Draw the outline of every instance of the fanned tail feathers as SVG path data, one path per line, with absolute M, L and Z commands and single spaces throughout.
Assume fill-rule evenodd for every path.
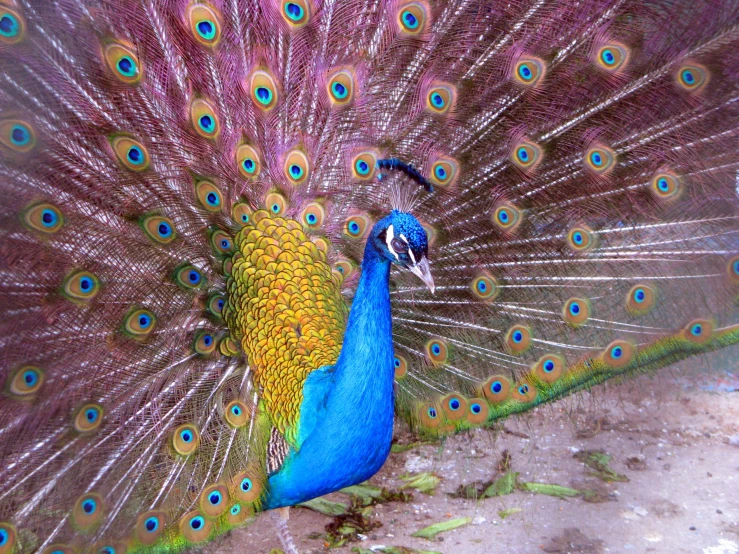
M 329 353 L 322 357 L 309 347 L 300 354 L 330 365 L 345 314 L 330 295 L 339 289 L 349 304 L 360 274 L 362 250 L 373 223 L 395 208 L 413 212 L 427 229 L 434 295 L 411 274 L 395 269 L 390 277 L 396 372 L 396 411 L 420 432 L 437 435 L 482 425 L 610 379 L 638 374 L 739 342 L 739 203 L 737 199 L 739 96 L 739 19 L 735 2 L 405 1 L 83 0 L 0 0 L 0 148 L 3 200 L 0 206 L 0 377 L 0 552 L 177 550 L 241 524 L 259 509 L 268 474 L 281 464 L 292 436 L 270 411 L 273 404 L 295 404 L 305 376 L 293 379 L 293 365 L 255 376 L 229 312 L 243 308 L 232 291 L 291 248 L 293 279 L 316 283 L 313 305 L 294 309 L 329 315 L 311 338 Z M 289 324 L 253 330 L 253 342 L 280 365 L 289 325 L 301 337 L 305 327 Z M 230 256 L 240 240 L 255 240 L 249 259 Z M 267 276 L 263 294 L 278 294 Z

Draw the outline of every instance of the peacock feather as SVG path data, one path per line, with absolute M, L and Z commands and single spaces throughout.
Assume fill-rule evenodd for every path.
M 731 1 L 418 0 L 0 0 L 0 276 L 0 553 L 176 552 L 247 522 L 259 510 L 286 507 L 370 478 L 388 458 L 395 414 L 421 435 L 436 437 L 484 425 L 604 382 L 648 372 L 739 343 L 739 201 L 737 196 L 739 97 L 739 7 Z

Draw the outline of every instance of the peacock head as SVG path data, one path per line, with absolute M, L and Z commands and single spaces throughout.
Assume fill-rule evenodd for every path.
M 426 231 L 417 219 L 409 213 L 393 210 L 389 215 L 377 222 L 372 231 L 370 240 L 379 253 L 387 259 L 407 269 L 420 278 L 433 294 L 435 288 L 434 282 L 430 272 L 428 258 L 428 241 Z

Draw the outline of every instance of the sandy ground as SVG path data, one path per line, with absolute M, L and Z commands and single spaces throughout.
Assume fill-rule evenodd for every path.
M 719 377 L 711 376 L 712 385 L 699 387 L 682 373 L 671 372 L 655 377 L 642 377 L 616 387 L 602 388 L 506 421 L 501 431 L 482 430 L 448 439 L 443 445 L 426 445 L 391 455 L 384 467 L 369 483 L 393 489 L 403 485 L 400 474 L 432 471 L 442 479 L 433 496 L 414 491 L 412 501 L 374 505 L 369 518 L 382 525 L 366 534 L 366 538 L 331 550 L 338 554 L 350 553 L 354 547 L 375 551 L 392 546 L 448 554 L 563 553 L 672 553 L 739 554 L 739 392 L 711 392 Z M 507 450 L 511 469 L 520 473 L 519 480 L 554 484 L 596 492 L 596 503 L 578 497 L 565 499 L 522 491 L 480 500 L 450 497 L 460 484 L 494 480 Z M 266 553 L 280 546 L 270 517 L 262 513 L 254 523 L 205 548 L 209 553 Z M 327 553 L 325 527 L 333 519 L 308 509 L 292 509 L 289 526 L 301 553 Z M 596 449 L 613 456 L 609 467 L 628 481 L 606 483 L 575 455 Z M 414 537 L 410 534 L 436 522 L 464 517 L 472 518 L 470 524 L 438 535 L 433 541 Z M 413 438 L 400 426 L 397 433 L 401 443 L 413 442 Z M 329 498 L 347 503 L 349 497 L 336 493 Z M 505 509 L 512 515 L 500 517 Z

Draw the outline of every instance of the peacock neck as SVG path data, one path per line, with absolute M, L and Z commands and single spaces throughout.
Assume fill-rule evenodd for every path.
M 362 273 L 352 305 L 339 358 L 335 367 L 337 381 L 347 380 L 351 387 L 356 391 L 357 386 L 369 387 L 373 390 L 380 388 L 392 390 L 393 363 L 392 328 L 389 289 L 390 262 L 377 251 L 370 240 L 366 246 L 362 266 Z M 378 381 L 382 381 L 387 386 L 381 387 Z

